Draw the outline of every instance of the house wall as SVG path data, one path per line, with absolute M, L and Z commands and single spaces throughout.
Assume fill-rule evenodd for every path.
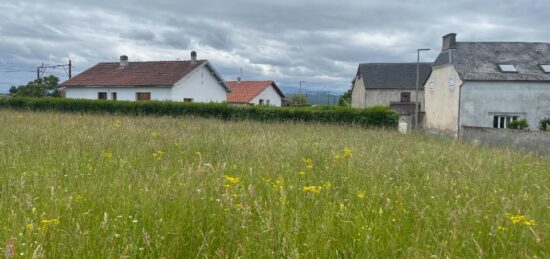
M 134 101 L 136 100 L 136 92 L 151 92 L 151 100 L 171 100 L 171 89 L 168 87 L 152 87 L 148 88 L 144 87 L 135 88 L 135 87 L 130 88 L 112 87 L 69 87 L 65 89 L 65 98 L 86 99 L 98 99 L 98 92 L 107 92 L 107 97 L 110 101 L 112 92 L 117 92 L 117 100 Z
M 270 86 L 263 91 L 253 99 L 250 103 L 257 105 L 259 104 L 259 100 L 262 99 L 264 100 L 264 104 L 266 104 L 266 100 L 269 100 L 271 106 L 281 107 L 282 103 L 282 100 L 280 96 L 275 89 L 271 86 Z
M 357 77 L 355 81 L 355 83 L 353 87 L 351 101 L 351 107 L 356 108 L 360 109 L 365 108 L 365 90 L 363 82 L 363 80 L 361 77 Z
M 415 90 L 389 89 L 369 89 L 364 92 L 366 92 L 366 101 L 365 103 L 366 107 L 379 106 L 388 106 L 389 108 L 391 102 L 399 102 L 401 99 L 401 92 L 409 92 L 411 97 L 411 102 L 416 102 L 416 94 Z M 421 104 L 420 111 L 425 111 L 424 98 L 424 91 L 419 89 L 419 103 Z
M 431 74 L 424 87 L 425 91 L 425 129 L 429 132 L 456 137 L 458 133 L 458 125 L 459 103 L 460 89 L 462 82 L 457 72 L 452 65 L 444 65 L 442 66 L 434 67 Z M 454 82 L 454 87 L 451 87 L 451 82 Z
M 514 115 L 527 120 L 529 124 L 530 130 L 537 131 L 539 122 L 543 117 L 550 117 L 550 83 L 532 82 L 520 82 L 516 81 L 500 82 L 491 81 L 487 82 L 468 81 L 463 84 L 461 92 L 461 104 L 460 119 L 461 125 L 481 127 L 493 127 L 493 119 L 494 115 Z
M 218 80 L 207 67 L 204 65 L 193 71 L 179 81 L 175 85 L 171 90 L 171 99 L 174 101 L 182 101 L 186 98 L 193 98 L 193 102 L 223 102 L 227 101 L 226 91 Z

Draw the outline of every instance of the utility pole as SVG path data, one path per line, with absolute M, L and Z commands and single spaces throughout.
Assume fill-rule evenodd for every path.
M 419 107 L 419 95 L 418 97 L 419 89 L 419 70 L 420 52 L 423 51 L 428 51 L 431 49 L 426 49 L 417 49 L 417 60 L 416 83 L 415 100 L 415 120 L 414 129 L 417 130 L 418 130 L 418 125 Z
M 45 66 L 43 62 L 41 65 L 42 66 L 37 67 L 37 79 L 41 78 L 47 69 L 54 69 L 60 67 L 64 69 L 68 77 L 71 78 L 72 76 L 72 63 L 70 59 L 68 64 L 64 64 Z M 68 71 L 67 69 L 68 67 Z
M 302 97 L 301 99 L 302 95 L 302 83 L 305 83 L 305 81 L 299 81 L 299 85 L 300 97 L 300 105 L 302 105 Z M 306 95 L 307 97 L 307 92 Z
M 69 58 L 68 69 L 68 74 L 69 80 L 72 76 L 72 63 L 70 59 Z

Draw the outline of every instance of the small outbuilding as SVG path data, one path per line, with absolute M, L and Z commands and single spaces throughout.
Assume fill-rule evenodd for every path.
M 283 93 L 279 88 L 274 81 L 244 81 L 239 80 L 235 81 L 228 81 L 227 84 L 232 92 L 227 94 L 228 103 L 234 105 L 266 105 L 278 107 L 282 107 L 282 101 L 285 97 Z

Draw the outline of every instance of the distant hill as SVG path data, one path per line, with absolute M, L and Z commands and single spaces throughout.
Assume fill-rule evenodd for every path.
M 302 93 L 307 95 L 308 104 L 313 105 L 338 105 L 338 101 L 343 92 L 337 91 L 325 91 L 315 90 L 310 88 L 302 87 Z M 287 86 L 278 86 L 288 98 L 293 94 L 301 92 L 300 91 L 299 87 Z

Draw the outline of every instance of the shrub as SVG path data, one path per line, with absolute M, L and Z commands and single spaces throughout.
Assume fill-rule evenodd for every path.
M 542 131 L 550 131 L 550 117 L 546 117 L 546 118 L 541 119 L 539 123 L 539 129 Z
M 288 121 L 356 124 L 365 127 L 397 128 L 399 115 L 387 107 L 373 107 L 361 110 L 347 107 L 322 106 L 314 107 L 287 107 L 251 106 L 231 106 L 225 103 L 188 103 L 165 101 L 149 101 L 145 102 L 123 101 L 92 100 L 57 98 L 33 98 L 16 97 L 5 99 L 0 99 L 0 107 L 16 109 L 25 109 L 39 111 L 85 112 L 98 113 L 112 113 L 130 115 L 182 116 L 193 116 L 231 120 L 247 119 L 251 120 L 283 122 Z
M 508 128 L 513 129 L 521 129 L 519 130 L 527 129 L 529 127 L 528 123 L 526 119 L 519 119 L 521 120 L 517 120 L 510 122 L 507 126 Z

